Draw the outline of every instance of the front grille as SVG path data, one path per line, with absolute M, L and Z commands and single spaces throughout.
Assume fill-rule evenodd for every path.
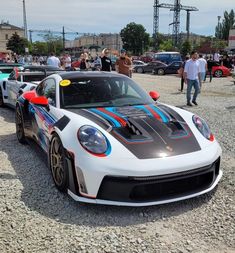
M 219 173 L 220 161 L 220 157 L 212 164 L 208 166 L 188 171 L 177 173 L 165 175 L 146 177 L 125 177 L 105 176 L 100 187 L 97 197 L 99 199 L 116 201 L 129 202 L 142 202 L 157 201 L 180 197 L 189 195 L 195 193 L 199 192 L 208 188 L 212 185 Z

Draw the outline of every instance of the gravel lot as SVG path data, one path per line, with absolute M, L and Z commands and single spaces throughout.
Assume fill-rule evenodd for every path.
M 38 150 L 28 145 L 24 146 L 19 144 L 15 134 L 14 111 L 6 108 L 0 108 L 0 252 L 25 252 L 29 253 L 36 252 L 44 253 L 51 252 L 61 253 L 80 252 L 137 252 L 182 253 L 186 252 L 205 253 L 230 253 L 235 252 L 235 207 L 234 203 L 235 165 L 235 85 L 227 78 L 213 79 L 212 83 L 205 82 L 198 100 L 199 106 L 190 108 L 185 106 L 186 101 L 185 94 L 177 91 L 180 86 L 180 79 L 174 76 L 155 76 L 144 74 L 134 74 L 133 78 L 147 90 L 157 90 L 161 93 L 160 101 L 179 106 L 192 111 L 206 119 L 220 144 L 223 150 L 222 168 L 224 172 L 223 178 L 216 190 L 209 194 L 189 200 L 171 204 L 141 208 L 116 207 L 80 204 L 71 199 L 65 194 L 58 192 L 53 183 L 50 173 L 42 156 L 38 154 Z

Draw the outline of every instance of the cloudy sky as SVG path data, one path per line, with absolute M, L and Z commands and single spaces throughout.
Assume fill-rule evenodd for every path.
M 55 31 L 61 31 L 63 25 L 66 32 L 95 33 L 117 33 L 130 22 L 134 22 L 138 24 L 142 24 L 151 35 L 153 31 L 153 6 L 154 0 L 25 0 L 26 6 L 28 29 L 39 30 L 49 29 Z M 191 32 L 199 34 L 210 35 L 214 35 L 215 27 L 217 23 L 217 16 L 223 16 L 225 10 L 230 11 L 234 6 L 234 0 L 181 0 L 181 5 L 193 6 L 198 8 L 199 12 L 191 12 Z M 0 20 L 7 21 L 15 26 L 23 27 L 22 0 L 1 0 L 0 9 Z M 160 33 L 172 33 L 172 26 L 169 26 L 173 19 L 173 12 L 167 9 L 160 9 Z M 185 32 L 186 12 L 181 10 L 181 21 L 180 30 Z M 173 4 L 175 0 L 163 0 L 159 3 L 169 3 Z

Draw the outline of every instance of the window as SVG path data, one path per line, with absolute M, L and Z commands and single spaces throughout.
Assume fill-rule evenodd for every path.
M 8 34 L 5 34 L 5 40 L 8 40 L 9 39 Z
M 48 100 L 49 104 L 56 106 L 56 83 L 54 79 L 51 78 L 47 79 L 45 81 L 40 83 L 36 89 L 37 94 L 40 96 L 44 96 L 49 99 Z

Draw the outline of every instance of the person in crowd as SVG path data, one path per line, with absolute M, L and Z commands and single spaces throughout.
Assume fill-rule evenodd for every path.
M 206 73 L 208 69 L 207 63 L 208 62 L 204 59 L 202 54 L 199 54 L 199 58 L 198 59 L 199 64 L 200 80 L 200 90 L 202 86 L 202 81 L 206 80 L 205 79 Z
M 47 60 L 47 65 L 57 67 L 61 67 L 61 65 L 60 61 L 58 57 L 56 57 L 54 52 L 51 52 L 51 53 Z
M 186 92 L 187 104 L 188 106 L 192 106 L 192 104 L 198 105 L 197 101 L 196 100 L 200 90 L 199 86 L 200 78 L 199 63 L 197 59 L 198 57 L 198 55 L 196 51 L 192 51 L 191 54 L 191 59 L 188 60 L 185 65 L 184 72 L 184 78 L 185 82 L 187 85 L 187 94 Z M 192 87 L 194 87 L 194 93 L 192 101 L 192 103 L 191 102 L 191 95 Z
M 67 52 L 64 56 L 64 57 L 63 61 L 65 70 L 69 71 L 70 69 L 71 71 L 71 58 Z
M 182 67 L 180 68 L 178 72 L 181 78 L 181 88 L 178 90 L 181 92 L 183 92 L 184 84 L 184 68 L 187 61 L 188 59 L 189 61 L 190 56 L 188 55 L 186 55 L 185 60 L 183 63 Z
M 132 66 L 132 64 L 130 58 L 126 56 L 126 51 L 125 49 L 121 49 L 120 53 L 120 57 L 117 60 L 115 64 L 116 71 L 121 74 L 123 74 L 129 77 L 130 77 L 130 70 Z
M 104 49 L 103 50 L 100 57 L 101 59 L 101 71 L 106 71 L 110 72 L 112 69 L 112 64 L 111 60 L 108 56 L 109 54 L 109 50 L 106 48 Z
M 89 68 L 89 61 L 87 53 L 83 53 L 85 54 L 81 54 L 80 59 L 81 59 L 80 62 L 80 70 L 85 71 L 83 70 L 88 70 Z
M 220 60 L 221 54 L 220 56 L 219 52 L 215 52 L 213 56 L 213 60 L 217 62 L 221 61 Z
M 207 65 L 210 81 L 211 83 L 213 76 L 212 71 L 212 67 L 215 66 L 215 60 L 214 62 L 211 55 L 207 61 Z M 206 76 L 205 79 L 203 80 L 206 80 Z
M 230 69 L 232 69 L 232 65 L 231 60 L 230 60 L 228 55 L 223 55 L 221 62 L 221 66 L 222 65 Z

